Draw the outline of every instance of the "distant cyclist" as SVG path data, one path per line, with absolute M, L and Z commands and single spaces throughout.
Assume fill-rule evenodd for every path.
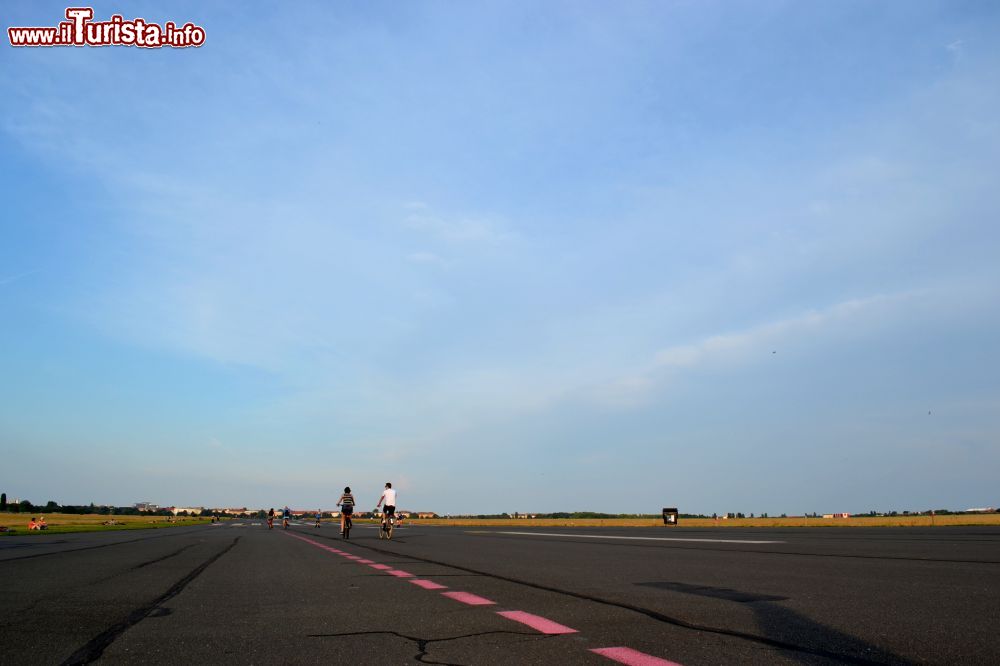
M 392 489 L 392 484 L 388 481 L 385 485 L 385 489 L 382 494 L 376 507 L 379 508 L 384 500 L 385 504 L 382 518 L 382 522 L 384 525 L 387 521 L 391 521 L 395 512 L 396 504 L 396 491 Z
M 283 527 L 284 529 L 288 529 L 289 523 L 291 516 L 291 511 L 287 505 L 286 505 L 282 511 Z
M 314 527 L 319 529 L 321 525 L 322 511 L 318 509 L 315 515 L 315 523 Z
M 267 515 L 267 523 L 269 529 L 273 529 L 273 523 L 275 515 L 274 507 L 271 507 Z
M 338 500 L 337 504 L 341 506 L 341 533 L 345 538 L 349 538 L 349 533 L 345 532 L 345 522 L 353 513 L 355 504 L 355 500 L 351 492 L 351 487 L 345 487 L 343 493 Z

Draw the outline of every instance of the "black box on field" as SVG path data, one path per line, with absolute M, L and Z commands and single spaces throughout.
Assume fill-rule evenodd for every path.
M 677 525 L 679 516 L 677 508 L 662 508 L 662 514 L 664 525 Z

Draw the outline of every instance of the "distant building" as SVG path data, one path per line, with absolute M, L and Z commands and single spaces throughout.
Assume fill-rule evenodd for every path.
M 150 502 L 139 502 L 134 504 L 134 508 L 140 511 L 156 511 L 160 508 L 158 505 Z
M 198 515 L 205 509 L 202 507 L 173 507 L 169 510 L 176 516 L 183 512 L 187 512 L 188 515 Z
M 850 517 L 849 513 L 835 513 L 833 514 L 823 514 L 823 519 L 846 518 Z
M 435 512 L 416 512 L 417 518 L 422 519 L 431 519 L 439 517 Z

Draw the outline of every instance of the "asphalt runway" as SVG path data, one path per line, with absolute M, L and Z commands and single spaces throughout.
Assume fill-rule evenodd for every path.
M 999 664 L 1000 656 L 1000 528 L 914 528 L 716 529 L 652 528 L 468 528 L 410 525 L 398 530 L 392 542 L 380 541 L 374 528 L 358 525 L 345 543 L 330 523 L 317 530 L 306 524 L 268 531 L 265 524 L 247 522 L 158 530 L 0 538 L 0 664 L 152 663 L 275 664 L 633 664 L 637 666 L 720 664 Z

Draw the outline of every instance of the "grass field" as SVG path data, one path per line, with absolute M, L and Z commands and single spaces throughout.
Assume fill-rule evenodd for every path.
M 20 513 L 0 513 L 0 526 L 13 528 L 16 535 L 39 535 L 75 532 L 126 530 L 163 528 L 186 525 L 208 524 L 209 519 L 179 517 L 170 522 L 164 516 L 115 516 L 92 514 L 70 514 L 50 513 L 42 514 Z M 43 531 L 28 531 L 27 526 L 30 518 L 44 516 L 49 528 Z M 104 522 L 112 519 L 123 524 L 117 525 L 103 525 Z M 10 534 L 8 531 L 0 534 Z
M 701 519 L 681 519 L 680 526 L 687 527 L 764 528 L 787 527 L 907 527 L 1000 525 L 1000 514 L 939 515 L 933 518 L 928 516 L 863 517 L 829 519 L 817 518 L 753 518 L 721 520 Z M 61 514 L 34 514 L 35 516 L 44 515 L 50 527 L 44 531 L 27 531 L 27 524 L 32 514 L 16 513 L 0 513 L 0 526 L 13 528 L 18 535 L 40 535 L 73 532 L 151 529 L 208 524 L 210 519 L 178 517 L 170 521 L 161 516 L 124 516 Z M 412 519 L 406 522 L 410 526 L 431 525 L 514 527 L 644 527 L 664 526 L 661 519 Z M 124 524 L 108 526 L 101 524 L 112 518 Z M 369 519 L 356 519 L 356 522 L 377 522 Z M 332 523 L 329 519 L 323 521 L 324 525 Z
M 686 527 L 725 527 L 732 528 L 761 527 L 886 527 L 1000 525 L 1000 514 L 986 514 L 949 515 L 932 517 L 928 516 L 862 517 L 828 519 L 820 518 L 752 518 L 720 520 L 706 519 L 680 519 L 680 525 Z M 487 520 L 471 519 L 421 519 L 408 521 L 412 525 L 502 526 L 517 527 L 597 527 L 601 526 L 638 527 L 663 526 L 662 519 L 491 519 Z

